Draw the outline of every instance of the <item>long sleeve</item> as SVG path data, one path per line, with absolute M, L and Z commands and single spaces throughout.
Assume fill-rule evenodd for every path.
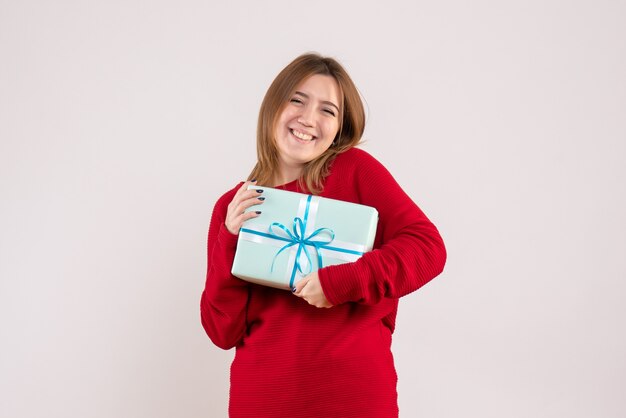
M 207 272 L 205 288 L 202 294 L 200 306 L 202 324 L 208 335 L 215 345 L 223 349 L 229 349 L 235 346 L 242 340 L 246 327 L 246 307 L 248 299 L 249 284 L 231 275 L 231 268 L 236 248 L 237 236 L 230 233 L 224 223 L 228 204 L 232 199 L 237 189 L 233 189 L 220 198 L 217 202 L 213 211 L 209 228 L 207 247 Z
M 351 161 L 352 187 L 356 188 L 360 203 L 375 207 L 379 213 L 379 222 L 375 250 L 365 254 L 356 262 L 326 267 L 318 271 L 323 291 L 330 302 L 335 305 L 351 301 L 369 304 L 376 304 L 383 298 L 398 298 L 415 291 L 442 272 L 446 259 L 446 250 L 442 239 L 437 229 L 398 184 L 385 167 L 367 153 L 360 150 Z

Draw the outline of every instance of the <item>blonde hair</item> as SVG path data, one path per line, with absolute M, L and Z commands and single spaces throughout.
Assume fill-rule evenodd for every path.
M 267 91 L 260 108 L 257 129 L 257 162 L 248 179 L 257 179 L 257 184 L 273 186 L 279 166 L 279 152 L 276 144 L 275 127 L 280 114 L 301 82 L 314 75 L 327 75 L 335 78 L 340 90 L 339 130 L 333 143 L 325 152 L 315 159 L 305 164 L 302 175 L 299 181 L 300 188 L 305 189 L 314 194 L 318 194 L 322 191 L 324 179 L 329 173 L 331 163 L 337 155 L 353 147 L 359 143 L 365 127 L 365 113 L 360 94 L 346 71 L 335 59 L 314 53 L 307 53 L 298 57 L 283 69 L 274 80 Z

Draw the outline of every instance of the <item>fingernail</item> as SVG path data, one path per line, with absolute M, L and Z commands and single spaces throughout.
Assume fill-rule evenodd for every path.
M 264 201 L 265 199 L 265 197 L 258 197 L 258 200 Z
M 260 211 L 255 211 L 256 214 L 259 215 L 263 212 Z
M 294 287 L 291 289 L 292 293 L 295 293 L 297 289 L 295 288 L 297 287 Z
M 257 191 L 256 189 L 257 193 L 263 193 L 263 189 L 257 189 Z

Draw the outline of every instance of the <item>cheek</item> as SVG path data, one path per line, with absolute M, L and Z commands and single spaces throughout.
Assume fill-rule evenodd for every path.
M 286 111 L 282 111 L 276 120 L 275 126 L 275 130 L 277 131 L 284 128 L 289 118 L 288 112 Z
M 327 128 L 327 135 L 332 141 L 337 135 L 339 130 L 339 126 L 338 123 L 333 122 L 332 124 L 331 122 Z
M 287 123 L 289 119 L 284 113 L 283 113 L 276 122 L 276 124 L 274 130 L 275 137 L 277 138 L 283 135 L 287 130 Z

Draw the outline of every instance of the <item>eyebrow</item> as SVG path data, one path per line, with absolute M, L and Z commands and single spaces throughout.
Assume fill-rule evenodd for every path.
M 339 107 L 337 105 L 330 101 L 322 101 L 322 103 L 332 106 L 336 108 L 338 112 L 340 111 Z M 309 95 L 299 91 L 296 91 L 295 94 L 302 96 L 307 99 L 309 99 Z

